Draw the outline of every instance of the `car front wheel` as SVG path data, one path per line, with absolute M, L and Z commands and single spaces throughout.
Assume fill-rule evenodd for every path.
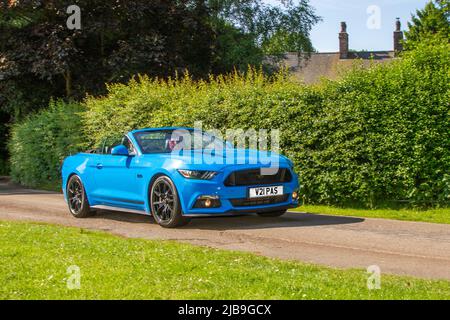
M 169 177 L 165 176 L 161 176 L 156 179 L 152 185 L 150 193 L 150 205 L 152 214 L 158 224 L 166 228 L 175 228 L 187 224 L 190 220 L 182 215 L 181 207 L 177 191 L 175 186 Z
M 82 218 L 89 217 L 95 213 L 91 210 L 89 205 L 84 187 L 79 176 L 73 174 L 70 178 L 67 184 L 66 192 L 69 209 L 72 215 L 77 218 Z

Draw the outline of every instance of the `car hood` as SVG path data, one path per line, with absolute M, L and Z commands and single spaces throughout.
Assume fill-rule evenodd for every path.
M 228 149 L 218 152 L 215 150 L 181 150 L 177 152 L 157 155 L 163 158 L 167 161 L 175 161 L 179 167 L 194 169 L 200 168 L 205 169 L 205 166 L 212 170 L 219 170 L 231 166 L 241 165 L 244 166 L 252 166 L 265 167 L 292 166 L 292 162 L 284 156 L 274 152 L 266 151 L 260 151 L 252 149 Z M 147 157 L 153 157 L 156 155 L 144 155 Z

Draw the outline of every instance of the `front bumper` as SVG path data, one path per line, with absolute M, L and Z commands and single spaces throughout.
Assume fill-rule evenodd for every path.
M 289 210 L 290 209 L 296 208 L 300 205 L 296 204 L 298 205 L 280 206 L 267 208 L 249 209 L 234 209 L 224 212 L 216 212 L 212 213 L 211 211 L 207 211 L 202 213 L 183 213 L 183 216 L 190 217 L 218 217 L 237 216 L 257 213 L 272 212 Z
M 260 212 L 265 212 L 286 210 L 292 208 L 299 207 L 298 199 L 292 199 L 292 193 L 299 190 L 299 185 L 297 176 L 292 172 L 293 177 L 291 181 L 287 183 L 279 183 L 267 185 L 235 186 L 225 186 L 223 183 L 225 174 L 221 173 L 216 176 L 213 180 L 201 180 L 179 179 L 177 186 L 183 211 L 183 215 L 192 217 L 199 216 L 220 216 L 225 215 L 248 214 Z M 277 186 L 282 185 L 284 189 L 284 194 L 287 196 L 285 201 L 269 204 L 238 206 L 240 205 L 233 205 L 234 199 L 248 199 L 248 189 L 256 187 Z M 220 207 L 214 208 L 199 208 L 195 206 L 197 199 L 203 196 L 210 196 L 217 197 L 220 201 Z

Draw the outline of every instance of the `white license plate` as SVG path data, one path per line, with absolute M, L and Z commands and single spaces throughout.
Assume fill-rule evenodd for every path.
M 256 198 L 272 196 L 276 196 L 283 195 L 283 186 L 270 186 L 266 187 L 249 188 L 249 198 Z

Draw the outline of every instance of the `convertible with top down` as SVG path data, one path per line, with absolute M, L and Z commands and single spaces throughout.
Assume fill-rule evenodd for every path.
M 112 210 L 152 215 L 158 224 L 164 227 L 177 227 L 185 224 L 193 217 L 251 214 L 255 213 L 263 217 L 275 217 L 283 215 L 287 210 L 298 206 L 298 178 L 293 169 L 293 163 L 287 158 L 279 154 L 249 149 L 237 148 L 215 136 L 192 128 L 176 128 L 135 129 L 121 137 L 106 139 L 98 149 L 70 156 L 65 159 L 62 166 L 62 189 L 71 214 L 78 218 L 88 217 L 98 209 Z

